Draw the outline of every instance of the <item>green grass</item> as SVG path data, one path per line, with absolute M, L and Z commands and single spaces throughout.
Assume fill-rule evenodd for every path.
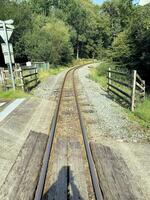
M 100 84 L 100 86 L 102 86 L 105 90 L 107 87 L 107 80 L 106 76 L 99 76 L 96 68 L 93 68 L 91 71 L 90 75 L 89 76 L 90 79 Z
M 81 59 L 77 60 L 73 60 L 72 63 L 71 63 L 66 66 L 60 66 L 54 67 L 50 67 L 50 69 L 46 70 L 45 69 L 41 69 L 39 72 L 39 78 L 41 81 L 50 76 L 59 74 L 61 72 L 68 68 L 76 65 L 80 65 L 88 63 L 92 61 L 91 59 Z
M 139 104 L 135 110 L 134 115 L 140 119 L 141 120 L 140 123 L 145 126 L 145 127 L 150 128 L 150 97 L 147 97 L 144 102 Z
M 77 60 L 73 60 L 72 62 L 72 66 L 77 65 L 82 65 L 87 63 L 94 62 L 93 59 L 79 59 Z
M 30 95 L 20 90 L 16 90 L 15 92 L 14 90 L 2 91 L 0 88 L 0 100 L 10 100 L 18 98 L 21 98 L 29 96 Z
M 91 71 L 90 75 L 89 76 L 90 79 L 100 84 L 100 86 L 102 86 L 106 91 L 107 87 L 107 84 L 108 80 L 107 79 L 107 71 L 110 65 L 108 65 L 110 64 L 106 62 L 102 62 L 97 68 L 93 68 Z
M 66 69 L 68 68 L 66 67 L 56 67 L 54 68 L 54 67 L 47 70 L 42 70 L 42 68 L 39 72 L 39 79 L 42 80 L 43 80 L 48 77 L 54 75 L 56 75 Z

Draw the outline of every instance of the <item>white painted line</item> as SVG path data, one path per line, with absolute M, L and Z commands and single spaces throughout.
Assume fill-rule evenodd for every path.
M 26 98 L 20 98 L 22 99 L 17 99 L 10 104 L 1 112 L 0 113 L 0 121 L 4 120 L 8 115 L 22 103 L 25 99 Z
M 6 102 L 2 102 L 1 104 L 0 102 L 0 107 L 1 107 L 6 104 Z

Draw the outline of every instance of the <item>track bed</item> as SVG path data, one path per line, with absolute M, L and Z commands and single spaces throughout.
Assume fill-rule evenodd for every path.
M 63 88 L 59 111 L 56 128 L 53 144 L 52 150 L 50 158 L 44 191 L 44 195 L 43 199 L 59 199 L 63 200 L 70 199 L 94 199 L 94 193 L 92 188 L 92 184 L 86 156 L 80 123 L 75 98 L 73 87 L 73 72 L 70 72 L 68 75 Z

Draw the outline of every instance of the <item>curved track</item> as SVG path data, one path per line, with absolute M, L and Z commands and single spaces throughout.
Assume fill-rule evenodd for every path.
M 72 68 L 66 73 L 63 81 L 58 102 L 56 110 L 52 121 L 50 133 L 44 157 L 40 175 L 35 196 L 35 200 L 48 199 L 62 199 L 60 200 L 69 199 L 94 199 L 99 200 L 103 199 L 99 185 L 91 152 L 87 137 L 86 129 L 83 122 L 82 115 L 80 111 L 80 105 L 78 99 L 78 94 L 77 90 L 75 77 L 75 73 L 77 69 L 84 65 Z M 57 179 L 53 185 L 54 187 L 48 190 L 45 185 L 51 185 L 53 181 L 48 181 L 55 178 L 51 178 L 52 174 L 56 172 L 57 178 L 62 179 L 59 184 Z M 60 173 L 58 174 L 57 170 L 57 166 L 68 166 L 65 168 L 63 167 L 64 171 L 60 178 Z M 70 185 L 77 190 L 70 189 Z M 62 191 L 62 196 L 60 197 L 58 193 L 61 193 L 61 189 Z M 90 197 L 89 193 L 93 193 L 93 197 Z M 58 192 L 56 191 L 58 186 L 60 187 Z M 63 161 L 63 156 L 65 157 L 64 162 Z M 76 187 L 72 180 L 76 183 Z M 76 169 L 79 167 L 81 170 Z M 74 195 L 71 194 L 75 191 Z M 62 142 L 60 139 L 62 136 Z M 77 158 L 81 156 L 81 159 Z M 73 176 L 75 176 L 75 181 L 73 177 Z M 59 147 L 61 149 L 58 151 Z M 84 172 L 86 174 L 83 176 Z M 53 194 L 56 192 L 58 194 Z M 76 189 L 79 188 L 79 191 Z M 47 193 L 47 195 L 43 194 Z M 54 195 L 54 197 L 50 196 Z M 66 128 L 63 127 L 66 126 Z

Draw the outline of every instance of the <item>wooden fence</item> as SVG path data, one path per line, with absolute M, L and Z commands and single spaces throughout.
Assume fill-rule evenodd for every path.
M 18 66 L 20 67 L 14 69 L 13 74 L 14 72 L 15 84 L 16 88 L 21 88 L 23 90 L 28 92 L 29 91 L 36 86 L 37 86 L 40 81 L 39 81 L 37 69 L 36 67 L 22 67 Z M 12 84 L 9 70 L 7 70 L 3 68 L 1 68 L 0 72 L 1 78 L 1 82 L 4 89 L 5 90 L 10 89 L 12 88 Z
M 39 81 L 37 69 L 36 67 L 22 67 L 21 70 L 21 77 L 23 85 L 25 91 L 28 91 L 37 86 L 40 81 Z
M 0 70 L 1 80 L 1 84 L 4 90 L 7 90 L 12 88 L 12 82 L 10 74 L 10 71 L 7 69 L 1 68 Z M 20 86 L 23 90 L 23 84 L 20 77 L 21 77 L 21 70 L 19 69 L 15 69 L 14 72 L 15 84 L 17 88 L 20 88 Z
M 113 94 L 115 95 L 124 101 L 130 106 L 132 111 L 135 109 L 137 102 L 142 101 L 145 99 L 145 81 L 141 79 L 136 70 L 135 70 L 130 74 L 124 72 L 114 71 L 116 70 L 111 70 L 111 68 L 109 68 L 108 73 L 108 92 L 109 94 Z

